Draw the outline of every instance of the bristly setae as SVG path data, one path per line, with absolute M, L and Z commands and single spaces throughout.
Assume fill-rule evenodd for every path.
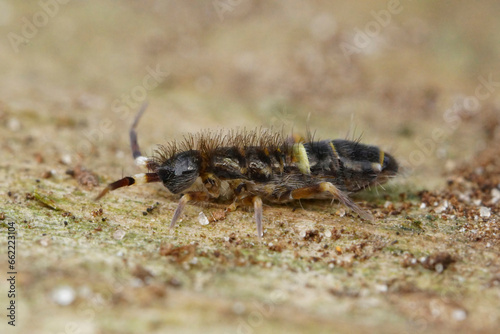
M 149 158 L 142 156 L 137 141 L 135 128 L 146 107 L 143 105 L 130 129 L 130 138 L 133 156 L 137 164 L 147 168 L 149 172 L 126 177 L 108 185 L 97 197 L 98 200 L 110 191 L 130 185 L 154 182 L 161 182 L 172 194 L 183 194 L 173 216 L 170 227 L 174 228 L 187 202 L 207 201 L 225 196 L 234 199 L 228 209 L 233 210 L 240 205 L 253 206 L 258 237 L 262 237 L 262 202 L 284 203 L 295 200 L 314 198 L 325 199 L 336 199 L 357 213 L 364 219 L 373 219 L 371 214 L 363 210 L 348 197 L 347 193 L 356 192 L 370 186 L 384 183 L 398 173 L 398 164 L 394 158 L 377 147 L 362 144 L 357 141 L 341 140 L 324 140 L 318 141 L 288 138 L 281 133 L 267 130 L 218 132 L 214 133 L 206 132 L 185 137 L 181 143 L 172 142 L 167 146 L 160 146 L 153 157 Z

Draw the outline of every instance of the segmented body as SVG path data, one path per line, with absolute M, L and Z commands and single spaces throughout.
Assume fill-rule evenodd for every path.
M 197 170 L 198 174 L 211 180 L 235 180 L 246 186 L 246 191 L 252 194 L 257 195 L 270 202 L 286 202 L 294 199 L 289 196 L 292 190 L 312 186 L 322 182 L 329 182 L 335 185 L 340 191 L 355 192 L 365 188 L 375 183 L 384 183 L 388 172 L 397 172 L 397 166 L 393 158 L 376 147 L 364 145 L 354 141 L 342 140 L 323 140 L 323 141 L 263 146 L 234 146 L 203 149 L 192 149 L 176 153 L 168 153 L 168 149 L 161 151 L 149 166 L 150 170 L 159 174 L 161 180 L 165 180 L 165 186 L 175 193 L 179 193 L 187 189 L 188 182 L 181 178 L 176 182 L 169 176 L 177 166 L 192 162 L 191 170 Z M 195 142 L 195 146 L 203 146 L 199 142 L 211 142 L 211 137 Z
M 149 173 L 126 177 L 111 184 L 97 197 L 99 198 L 111 190 L 138 183 L 161 182 L 174 194 L 184 194 L 172 219 L 171 228 L 175 225 L 185 205 L 192 201 L 204 201 L 220 197 L 224 183 L 234 201 L 231 207 L 234 208 L 239 205 L 253 205 L 259 238 L 262 233 L 262 200 L 270 202 L 286 202 L 304 198 L 335 198 L 368 220 L 372 216 L 350 200 L 346 193 L 359 191 L 371 185 L 384 183 L 398 172 L 398 164 L 394 158 L 377 147 L 365 145 L 356 141 L 340 140 L 326 140 L 318 141 L 287 138 L 281 134 L 266 130 L 246 131 L 211 134 L 207 132 L 186 137 L 180 144 L 174 142 L 166 146 L 160 146 L 153 158 L 145 158 L 140 153 L 135 132 L 135 127 L 143 111 L 142 109 L 132 127 L 130 134 L 132 150 L 137 163 L 148 167 Z M 196 182 L 199 178 L 202 182 L 200 187 Z

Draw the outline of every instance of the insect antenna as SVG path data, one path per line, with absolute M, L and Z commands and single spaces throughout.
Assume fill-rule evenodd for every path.
M 95 199 L 97 201 L 109 192 L 114 190 L 120 188 L 137 184 L 141 184 L 155 182 L 159 182 L 161 181 L 157 173 L 140 173 L 142 174 L 137 174 L 133 176 L 128 176 L 114 182 L 108 185 Z
M 137 165 L 145 167 L 153 171 L 157 167 L 157 163 L 155 161 L 143 156 L 139 148 L 137 137 L 136 128 L 141 117 L 146 109 L 147 109 L 148 103 L 144 102 L 135 117 L 129 132 L 130 143 L 133 156 Z M 155 172 L 148 173 L 142 173 L 131 176 L 127 176 L 108 185 L 95 199 L 97 201 L 109 192 L 119 188 L 136 184 L 141 184 L 161 181 L 157 173 Z
M 148 104 L 147 102 L 144 102 L 141 106 L 140 110 L 138 112 L 130 129 L 129 135 L 130 137 L 131 147 L 134 160 L 135 159 L 142 156 L 138 143 L 137 138 L 136 128 L 140 119 L 147 108 Z
M 149 158 L 142 155 L 138 142 L 137 137 L 136 128 L 143 114 L 147 108 L 148 104 L 146 101 L 141 106 L 138 112 L 135 117 L 130 129 L 129 133 L 131 149 L 133 157 L 137 166 L 150 170 L 154 170 L 158 165 L 157 161 Z

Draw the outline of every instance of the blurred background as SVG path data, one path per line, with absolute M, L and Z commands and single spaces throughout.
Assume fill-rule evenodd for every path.
M 363 142 L 380 146 L 394 153 L 411 172 L 416 184 L 432 187 L 438 180 L 443 168 L 470 158 L 486 145 L 489 125 L 498 112 L 500 80 L 498 65 L 500 47 L 499 22 L 494 14 L 500 7 L 497 1 L 466 2 L 432 1 L 359 1 L 348 3 L 293 1 L 281 2 L 222 0 L 191 2 L 163 1 L 51 1 L 37 2 L 0 1 L 0 71 L 0 98 L 4 132 L 36 138 L 33 149 L 43 143 L 44 152 L 76 155 L 94 168 L 113 165 L 125 168 L 129 165 L 128 128 L 139 105 L 147 100 L 151 105 L 139 128 L 139 139 L 150 154 L 153 146 L 200 129 L 267 126 L 293 126 L 295 132 L 304 132 L 308 114 L 317 138 L 362 138 Z M 15 142 L 13 148 L 10 157 L 16 157 Z M 487 87 L 477 90 L 485 82 L 491 82 Z
M 216 332 L 242 330 L 240 319 L 255 308 L 253 300 L 266 304 L 271 289 L 283 285 L 289 299 L 265 317 L 260 333 L 286 328 L 293 332 L 319 332 L 329 325 L 348 333 L 355 322 L 359 332 L 401 333 L 401 329 L 435 332 L 498 328 L 494 293 L 487 305 L 463 285 L 465 278 L 484 269 L 464 269 L 435 289 L 435 273 L 404 272 L 391 249 L 379 256 L 389 258 L 383 265 L 356 262 L 357 267 L 324 274 L 328 265 L 322 262 L 317 275 L 308 258 L 320 259 L 320 249 L 314 252 L 297 245 L 298 231 L 291 233 L 289 262 L 275 268 L 285 268 L 285 274 L 270 269 L 256 260 L 243 273 L 225 266 L 217 254 L 190 272 L 187 263 L 166 262 L 157 255 L 164 231 L 154 234 L 167 220 L 176 202 L 161 198 L 164 215 L 142 217 L 145 206 L 158 200 L 153 186 L 123 192 L 104 203 L 107 223 L 90 200 L 98 190 L 83 192 L 64 172 L 80 163 L 107 181 L 138 172 L 130 154 L 128 130 L 139 107 L 145 100 L 150 104 L 138 128 L 139 142 L 146 153 L 151 154 L 155 146 L 203 129 L 274 127 L 305 133 L 307 121 L 319 139 L 347 138 L 382 147 L 396 157 L 404 168 L 394 184 L 414 196 L 420 189 L 439 189 L 446 184 L 448 173 L 464 163 L 474 162 L 478 152 L 498 144 L 500 100 L 500 2 L 494 0 L 472 1 L 390 1 L 221 0 L 195 1 L 126 0 L 118 1 L 51 0 L 29 1 L 0 0 L 0 185 L 9 191 L 3 202 L 25 222 L 24 273 L 19 283 L 26 292 L 22 317 L 36 319 L 46 332 L 61 332 L 59 317 L 69 322 L 82 320 L 76 312 L 102 290 L 110 291 L 104 308 L 92 307 L 98 319 L 77 328 L 85 333 L 132 333 L 138 328 L 161 332 L 162 328 L 197 329 Z M 228 253 L 228 258 L 262 251 L 249 242 L 241 249 L 215 233 L 228 233 L 223 226 L 241 223 L 230 220 L 213 228 L 188 227 L 186 246 L 199 239 L 203 254 Z M 76 218 L 61 217 L 23 195 L 43 178 L 39 189 L 69 201 Z M 377 251 L 383 238 L 403 238 L 385 225 L 358 238 L 355 231 L 339 239 L 343 250 L 356 240 L 369 238 Z M 273 220 L 315 217 L 309 223 L 341 224 L 320 210 L 305 213 L 266 208 Z M 58 299 L 56 282 L 84 288 L 77 290 L 79 305 L 64 309 L 65 299 Z M 407 236 L 421 247 L 414 254 L 427 254 L 422 242 L 436 242 L 435 249 L 455 240 L 450 226 L 450 237 L 435 229 L 436 238 Z M 399 283 L 400 276 L 415 277 L 416 284 L 401 285 L 401 294 L 380 298 L 389 276 Z M 459 292 L 445 302 L 437 292 L 452 286 Z M 275 264 L 280 254 L 263 252 L 255 258 Z M 251 214 L 234 213 L 247 227 L 252 232 Z M 115 228 L 129 229 L 122 249 Z M 471 291 L 480 291 L 490 278 L 488 271 Z M 116 290 L 116 276 L 127 278 L 124 290 Z M 151 278 L 156 285 L 136 286 L 138 279 Z M 195 221 L 198 208 L 188 209 L 189 218 Z M 440 316 L 430 305 L 444 305 Z M 459 304 L 470 311 L 467 326 L 462 321 L 467 315 Z M 476 304 L 459 299 L 464 295 L 474 299 Z M 228 328 L 219 321 L 220 317 L 232 322 Z M 62 236 L 45 240 L 46 233 Z M 164 302 L 171 307 L 166 315 Z M 277 222 L 269 228 L 281 228 Z

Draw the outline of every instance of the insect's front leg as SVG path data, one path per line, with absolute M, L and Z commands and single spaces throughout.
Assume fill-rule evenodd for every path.
M 373 216 L 369 213 L 362 209 L 357 205 L 343 192 L 330 182 L 322 182 L 312 186 L 295 189 L 290 192 L 290 199 L 305 199 L 310 198 L 317 194 L 324 193 L 328 193 L 332 195 L 332 197 L 338 200 L 343 204 L 349 208 L 357 213 L 362 218 L 368 220 L 374 220 Z
M 204 191 L 198 191 L 194 192 L 189 192 L 185 194 L 182 196 L 174 213 L 170 226 L 170 228 L 174 228 L 187 203 L 190 202 L 197 202 L 206 201 L 210 199 L 211 198 L 210 194 Z
M 219 178 L 213 174 L 207 173 L 200 176 L 204 186 L 206 190 L 200 191 L 188 192 L 182 196 L 176 209 L 170 225 L 170 229 L 174 227 L 185 207 L 188 202 L 200 202 L 207 201 L 211 199 L 218 198 L 220 193 L 220 186 L 221 182 Z

